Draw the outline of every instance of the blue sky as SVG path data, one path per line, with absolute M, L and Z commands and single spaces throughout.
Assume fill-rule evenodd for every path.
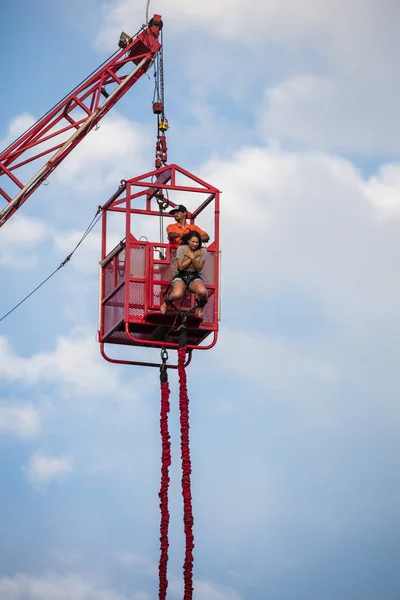
M 150 11 L 163 14 L 169 159 L 222 189 L 222 318 L 219 344 L 209 352 L 199 352 L 188 369 L 195 528 L 195 600 L 398 600 L 400 593 L 399 554 L 399 352 L 400 176 L 397 99 L 400 91 L 397 26 L 400 9 L 390 1 L 303 0 L 295 5 L 287 0 L 260 2 L 152 0 Z M 107 364 L 100 356 L 96 338 L 100 231 L 96 228 L 64 269 L 0 325 L 0 474 L 3 482 L 0 505 L 0 600 L 150 600 L 157 596 L 160 455 L 158 372 Z M 69 254 L 97 210 L 121 181 L 152 169 L 155 143 L 152 81 L 144 77 L 104 120 L 0 231 L 1 316 L 49 274 Z M 20 0 L 3 4 L 0 26 L 2 73 L 0 144 L 2 148 L 64 96 L 115 50 L 121 29 L 133 35 L 144 22 L 145 4 L 124 0 L 69 2 Z M 179 430 L 176 373 L 170 375 L 173 403 L 170 421 L 173 445 L 169 578 L 171 598 L 182 598 L 183 529 L 179 471 Z

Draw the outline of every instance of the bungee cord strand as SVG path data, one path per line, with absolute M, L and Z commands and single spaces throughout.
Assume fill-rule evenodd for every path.
M 187 390 L 187 378 L 184 364 L 186 355 L 186 345 L 180 347 L 178 351 L 179 396 L 180 408 L 181 444 L 182 476 L 182 489 L 184 516 L 185 550 L 185 558 L 183 567 L 184 583 L 184 600 L 192 600 L 193 594 L 193 550 L 194 546 L 193 525 L 194 521 L 192 507 L 191 482 L 191 466 L 189 436 L 189 400 Z
M 160 368 L 161 403 L 160 416 L 160 429 L 162 444 L 162 455 L 161 480 L 159 496 L 160 502 L 160 549 L 159 572 L 159 600 L 166 600 L 168 584 L 167 574 L 168 554 L 169 543 L 168 538 L 168 533 L 170 516 L 168 508 L 168 492 L 170 479 L 169 474 L 169 468 L 171 464 L 171 460 L 170 437 L 168 425 L 168 414 L 170 411 L 170 401 L 169 403 L 170 391 L 166 363 L 168 355 L 164 348 L 161 352 L 162 364 Z

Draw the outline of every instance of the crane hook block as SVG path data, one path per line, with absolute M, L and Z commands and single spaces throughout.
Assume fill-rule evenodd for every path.
M 153 102 L 153 113 L 156 114 L 161 114 L 163 111 L 163 103 L 161 102 Z
M 159 130 L 162 131 L 167 131 L 169 127 L 168 122 L 166 119 L 165 120 L 161 120 L 159 124 Z

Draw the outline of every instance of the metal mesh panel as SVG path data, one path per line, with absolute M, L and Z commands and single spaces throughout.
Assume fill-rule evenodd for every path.
M 115 343 L 130 343 L 130 341 L 128 337 L 125 332 L 126 331 L 114 331 L 107 342 L 110 340 L 111 341 Z
M 151 299 L 153 308 L 154 307 L 160 307 L 165 298 L 165 295 L 163 295 L 166 289 L 167 289 L 167 285 L 154 284 L 152 287 L 152 299 Z
M 130 277 L 137 278 L 146 278 L 145 268 L 146 246 L 141 244 L 139 247 L 130 247 Z
M 126 256 L 126 252 L 125 247 L 121 252 L 116 255 L 115 259 L 116 263 L 117 277 L 117 286 L 124 281 L 125 273 Z
M 121 345 L 133 345 L 132 340 L 126 335 L 125 331 L 114 331 L 107 340 L 107 343 L 115 343 Z M 132 335 L 139 340 L 146 340 L 149 338 L 149 334 L 137 333 L 132 332 Z
M 170 281 L 173 277 L 176 271 L 176 265 L 175 261 L 171 264 L 167 264 L 157 263 L 153 265 L 153 276 L 154 280 L 159 281 Z
M 214 268 L 215 252 L 207 252 L 207 258 L 203 269 L 201 273 L 202 276 L 206 285 L 214 285 L 215 283 L 214 276 L 215 278 Z
M 106 264 L 103 268 L 104 286 L 104 297 L 106 297 L 111 293 L 114 288 L 114 274 L 113 261 L 111 260 L 110 262 Z
M 104 306 L 104 336 L 106 336 L 110 331 L 121 323 L 124 319 L 124 287 L 122 287 L 110 297 Z
M 204 308 L 203 323 L 204 324 L 213 324 L 214 320 L 214 315 L 215 301 L 216 297 L 213 290 L 209 290 L 208 301 Z
M 129 316 L 142 318 L 144 315 L 145 291 L 145 283 L 139 282 L 129 281 Z

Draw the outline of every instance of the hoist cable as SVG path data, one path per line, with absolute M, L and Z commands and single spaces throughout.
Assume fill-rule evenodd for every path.
M 162 363 L 160 370 L 161 403 L 160 416 L 160 429 L 162 444 L 162 455 L 161 478 L 160 490 L 159 494 L 161 519 L 160 520 L 160 550 L 159 573 L 159 600 L 165 600 L 167 592 L 168 582 L 167 576 L 168 550 L 169 545 L 168 538 L 169 521 L 170 517 L 168 507 L 168 492 L 170 479 L 169 474 L 169 468 L 171 464 L 171 460 L 170 437 L 168 425 L 168 414 L 170 411 L 170 404 L 169 400 L 170 394 L 166 362 L 168 355 L 166 351 L 162 349 L 161 353 Z
M 146 18 L 145 16 L 146 21 L 144 22 L 146 22 L 146 26 L 148 26 L 148 19 L 149 11 L 150 1 L 152 0 L 147 0 L 146 9 Z
M 38 290 L 53 276 L 63 267 L 69 262 L 72 256 L 87 236 L 97 223 L 101 216 L 102 207 L 99 206 L 96 213 L 91 222 L 84 233 L 81 238 L 72 251 L 48 277 L 43 281 L 33 290 L 17 304 L 10 310 L 4 315 L 0 318 L 0 322 L 2 321 L 20 306 Z
M 161 28 L 160 37 L 161 47 L 159 53 L 159 76 L 160 96 L 162 104 L 163 111 L 162 115 L 164 120 L 165 117 L 164 114 L 164 104 L 165 100 L 164 95 L 164 73 L 163 66 L 164 68 L 163 52 L 164 46 L 163 35 L 163 31 Z
M 193 550 L 194 546 L 192 501 L 191 490 L 191 465 L 189 439 L 189 400 L 187 392 L 187 380 L 185 368 L 186 346 L 181 346 L 178 351 L 179 396 L 181 437 L 182 482 L 182 489 L 184 516 L 185 550 L 185 558 L 183 567 L 184 583 L 184 593 L 183 600 L 192 600 L 193 592 Z

